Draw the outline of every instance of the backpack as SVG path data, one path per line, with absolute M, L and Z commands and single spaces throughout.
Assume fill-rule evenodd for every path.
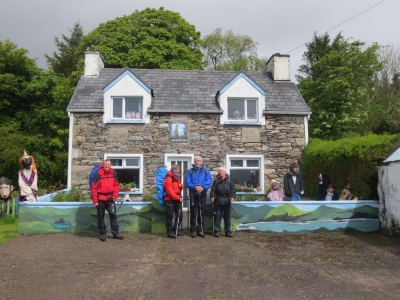
M 91 186 L 93 181 L 94 175 L 98 172 L 100 164 L 98 164 L 94 166 L 91 171 L 89 175 L 89 189 L 91 189 Z
M 167 176 L 168 169 L 167 169 L 164 167 L 160 167 L 156 170 L 155 181 L 157 195 L 157 199 L 160 206 L 165 206 L 164 198 L 167 194 L 164 187 L 164 182 Z

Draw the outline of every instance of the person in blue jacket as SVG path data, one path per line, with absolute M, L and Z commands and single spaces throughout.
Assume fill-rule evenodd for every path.
M 186 173 L 186 184 L 190 194 L 190 229 L 192 238 L 196 238 L 196 236 L 205 237 L 204 232 L 204 219 L 206 200 L 207 190 L 211 187 L 212 181 L 212 177 L 209 171 L 202 162 L 202 157 L 198 156 L 194 156 L 194 163 L 190 169 Z

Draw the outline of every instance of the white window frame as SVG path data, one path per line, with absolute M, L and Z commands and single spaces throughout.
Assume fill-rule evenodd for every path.
M 260 114 L 258 110 L 258 101 L 260 101 L 256 98 L 236 98 L 230 97 L 227 99 L 227 103 L 228 113 L 229 114 L 229 102 L 233 100 L 240 100 L 244 102 L 243 105 L 244 103 L 244 119 L 234 119 L 229 115 L 228 116 L 228 120 L 229 122 L 240 123 L 240 124 L 245 123 L 259 123 Z M 247 116 L 247 102 L 249 101 L 255 101 L 256 103 L 256 118 L 254 119 L 248 119 Z
M 264 194 L 264 156 L 262 155 L 244 155 L 246 154 L 240 155 L 235 155 L 237 154 L 233 155 L 226 155 L 226 165 L 227 173 L 230 174 L 231 170 L 234 169 L 244 169 L 242 170 L 249 169 L 254 169 L 254 167 L 244 167 L 246 166 L 240 167 L 232 167 L 231 162 L 232 160 L 236 160 L 240 159 L 247 160 L 257 159 L 260 161 L 259 170 L 260 176 L 259 181 L 260 179 L 259 185 L 261 190 L 254 193 L 257 194 Z M 241 191 L 237 191 L 235 192 L 239 192 Z
M 104 154 L 104 159 L 123 159 L 138 158 L 139 160 L 139 165 L 137 169 L 139 169 L 139 186 L 138 190 L 134 192 L 134 191 L 129 192 L 129 194 L 143 194 L 143 168 L 144 164 L 143 159 L 143 154 L 124 154 L 118 153 L 120 154 L 111 153 L 108 153 Z M 116 171 L 118 176 L 118 170 L 121 169 L 136 169 L 132 167 L 128 168 L 124 167 L 125 163 L 123 163 L 123 166 L 112 166 L 112 168 Z M 127 192 L 120 192 L 120 194 L 124 194 Z
M 142 96 L 112 96 L 111 99 L 111 121 L 114 122 L 122 121 L 127 122 L 143 122 L 143 103 L 144 101 Z M 126 112 L 127 114 L 126 107 L 126 98 L 136 98 L 140 101 L 141 101 L 139 104 L 141 108 L 140 113 L 140 119 L 132 118 L 126 118 Z M 117 99 L 122 99 L 122 117 L 120 118 L 118 117 L 114 117 L 114 100 Z

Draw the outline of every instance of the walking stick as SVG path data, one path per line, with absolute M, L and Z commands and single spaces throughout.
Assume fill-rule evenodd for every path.
M 199 197 L 199 206 L 198 204 L 199 210 L 200 219 L 201 231 L 202 235 L 204 235 L 203 228 L 202 212 L 202 209 L 200 201 L 200 194 Z
M 178 212 L 177 221 L 176 231 L 175 238 L 175 242 L 177 242 L 177 237 L 179 225 L 180 219 L 181 210 L 179 208 Z
M 214 221 L 215 216 L 214 205 L 215 197 L 214 200 L 212 203 L 212 212 L 213 216 L 212 223 L 212 227 L 213 235 L 215 234 L 214 229 L 214 225 L 215 219 Z

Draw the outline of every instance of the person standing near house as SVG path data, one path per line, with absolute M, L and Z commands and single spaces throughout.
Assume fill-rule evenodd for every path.
M 164 198 L 166 207 L 166 222 L 167 236 L 171 238 L 176 238 L 176 234 L 180 236 L 184 235 L 178 231 L 179 224 L 182 224 L 182 217 L 183 219 L 182 210 L 182 206 L 183 198 L 181 193 L 182 189 L 180 169 L 179 165 L 173 165 L 170 171 L 167 172 L 167 176 L 164 182 L 164 187 L 167 194 Z M 175 215 L 174 225 L 172 221 Z M 179 218 L 179 223 L 177 222 Z
M 289 172 L 284 175 L 284 191 L 285 195 L 291 199 L 293 201 L 295 201 L 300 200 L 300 196 L 304 194 L 304 191 L 302 177 L 300 173 L 300 168 L 298 164 L 296 163 L 292 163 L 289 168 Z
M 206 199 L 207 190 L 211 187 L 212 182 L 212 178 L 210 173 L 208 169 L 203 165 L 202 161 L 202 157 L 198 156 L 194 156 L 194 163 L 190 169 L 186 173 L 186 183 L 189 190 L 190 196 L 190 229 L 192 238 L 196 238 L 197 235 L 201 237 L 205 237 L 204 232 L 204 219 Z
M 224 167 L 220 167 L 218 170 L 218 174 L 215 180 L 213 181 L 211 189 L 211 202 L 214 203 L 215 215 L 214 234 L 215 238 L 220 236 L 221 226 L 220 226 L 222 215 L 224 219 L 225 233 L 225 237 L 232 237 L 231 226 L 231 206 L 234 201 L 236 196 L 234 184 L 229 175 Z
M 93 204 L 97 207 L 98 223 L 98 227 L 101 241 L 106 241 L 106 228 L 104 218 L 106 209 L 109 213 L 112 235 L 114 239 L 122 240 L 124 237 L 119 234 L 119 229 L 117 220 L 116 207 L 115 202 L 119 193 L 119 184 L 117 174 L 114 169 L 112 169 L 110 160 L 106 159 L 99 167 L 98 172 L 94 176 L 91 188 L 91 192 Z
M 19 197 L 19 202 L 29 201 L 30 202 L 36 202 L 37 200 L 38 180 L 38 176 L 36 167 L 34 162 L 35 158 L 27 154 L 26 150 L 23 151 L 23 156 L 19 159 L 19 163 L 21 163 L 23 167 L 18 173 Z

